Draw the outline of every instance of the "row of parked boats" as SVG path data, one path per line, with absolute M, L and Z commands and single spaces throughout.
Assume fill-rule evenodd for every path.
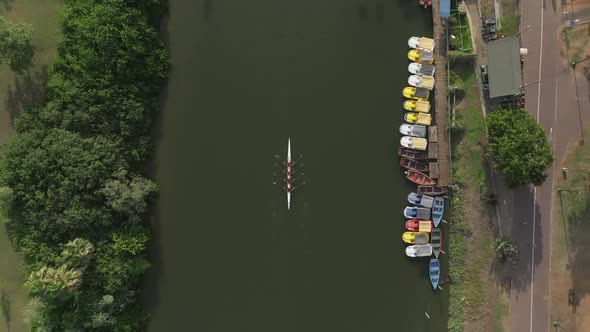
M 407 112 L 404 116 L 405 123 L 400 126 L 399 130 L 402 136 L 398 153 L 400 157 L 400 166 L 406 170 L 405 175 L 407 179 L 418 185 L 417 191 L 409 194 L 407 200 L 410 205 L 405 208 L 403 213 L 406 220 L 405 224 L 406 230 L 402 235 L 403 242 L 409 245 L 405 251 L 408 257 L 430 257 L 429 266 L 429 275 L 431 284 L 434 289 L 438 289 L 440 277 L 440 264 L 439 257 L 442 251 L 442 231 L 440 227 L 444 212 L 445 201 L 441 196 L 447 194 L 446 188 L 436 186 L 436 181 L 427 175 L 430 171 L 426 163 L 429 158 L 427 153 L 428 143 L 427 139 L 428 128 L 432 123 L 432 118 L 430 114 L 431 105 L 429 101 L 430 91 L 434 88 L 435 82 L 434 52 L 435 44 L 433 39 L 422 37 L 411 37 L 408 41 L 408 45 L 411 49 L 408 53 L 408 58 L 412 61 L 408 66 L 408 70 L 411 74 L 408 79 L 409 86 L 403 89 L 402 94 L 407 99 L 403 103 L 403 107 Z

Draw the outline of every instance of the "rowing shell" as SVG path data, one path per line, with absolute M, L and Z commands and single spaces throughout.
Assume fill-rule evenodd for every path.
M 287 163 L 287 171 L 288 178 L 287 180 L 289 184 L 291 173 L 291 166 L 292 162 L 291 157 L 291 152 L 290 137 L 288 140 Z M 291 190 L 289 187 L 287 190 L 287 203 L 288 209 L 290 209 L 291 199 Z

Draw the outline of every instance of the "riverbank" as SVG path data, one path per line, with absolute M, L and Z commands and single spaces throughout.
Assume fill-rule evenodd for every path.
M 457 87 L 455 98 L 451 96 L 455 103 L 455 115 L 452 121 L 452 164 L 454 192 L 450 241 L 450 264 L 452 283 L 450 288 L 449 331 L 502 331 L 506 317 L 506 297 L 496 279 L 494 244 L 495 233 L 492 207 L 487 200 L 489 193 L 488 185 L 487 162 L 485 155 L 485 127 L 473 63 L 451 64 L 451 86 Z
M 48 66 L 55 61 L 56 47 L 60 34 L 58 30 L 58 14 L 63 4 L 62 0 L 45 0 L 41 6 L 37 1 L 27 0 L 15 0 L 0 4 L 0 13 L 10 21 L 30 23 L 33 27 L 35 52 L 33 60 L 33 65 L 28 72 L 22 75 L 17 75 L 5 64 L 0 66 L 0 143 L 5 143 L 13 133 L 13 122 L 20 112 L 26 107 L 39 100 L 42 94 L 42 87 L 45 82 Z M 26 331 L 27 327 L 23 320 L 23 308 L 28 298 L 28 293 L 23 286 L 24 281 L 19 268 L 21 264 L 21 257 L 15 251 L 10 240 L 4 223 L 6 217 L 0 216 L 0 304 L 1 308 L 0 317 L 0 332 L 13 332 Z

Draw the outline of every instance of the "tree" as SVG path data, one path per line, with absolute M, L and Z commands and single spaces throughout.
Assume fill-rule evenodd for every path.
M 496 254 L 499 260 L 503 263 L 508 263 L 512 265 L 512 266 L 516 266 L 518 262 L 519 249 L 514 241 L 507 237 L 502 237 L 495 240 L 495 248 Z
M 139 221 L 139 215 L 146 211 L 148 203 L 149 196 L 153 193 L 157 191 L 157 186 L 154 182 L 139 176 L 128 177 L 126 169 L 119 169 L 112 178 L 107 181 L 100 192 L 106 197 L 107 203 L 112 209 L 129 217 L 133 221 Z
M 50 299 L 57 299 L 64 300 L 71 296 L 74 290 L 80 286 L 82 279 L 82 272 L 78 269 L 70 268 L 65 264 L 55 268 L 44 266 L 37 271 L 31 273 L 25 285 L 30 289 L 31 293 Z
M 496 168 L 503 174 L 504 180 L 509 187 L 514 187 L 527 184 L 541 185 L 547 177 L 546 171 L 554 161 L 554 153 L 549 143 L 545 132 L 530 114 L 521 108 L 514 110 L 501 110 L 490 113 L 487 119 L 487 123 L 489 135 L 489 148 Z
M 31 66 L 34 53 L 34 48 L 32 43 L 33 39 L 33 30 L 31 24 L 19 23 L 10 23 L 0 16 L 0 58 L 9 65 L 11 69 L 17 72 L 21 72 Z
M 83 269 L 85 269 L 88 263 L 92 257 L 92 253 L 94 252 L 94 246 L 88 240 L 77 238 L 65 244 L 61 255 L 64 262 L 65 263 L 71 266 Z

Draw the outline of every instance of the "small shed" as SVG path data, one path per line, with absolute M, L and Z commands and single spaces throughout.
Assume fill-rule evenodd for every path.
M 505 37 L 487 43 L 488 72 L 489 88 L 490 98 L 508 97 L 512 97 L 521 93 L 522 85 L 522 81 L 520 55 L 520 45 L 518 37 Z

